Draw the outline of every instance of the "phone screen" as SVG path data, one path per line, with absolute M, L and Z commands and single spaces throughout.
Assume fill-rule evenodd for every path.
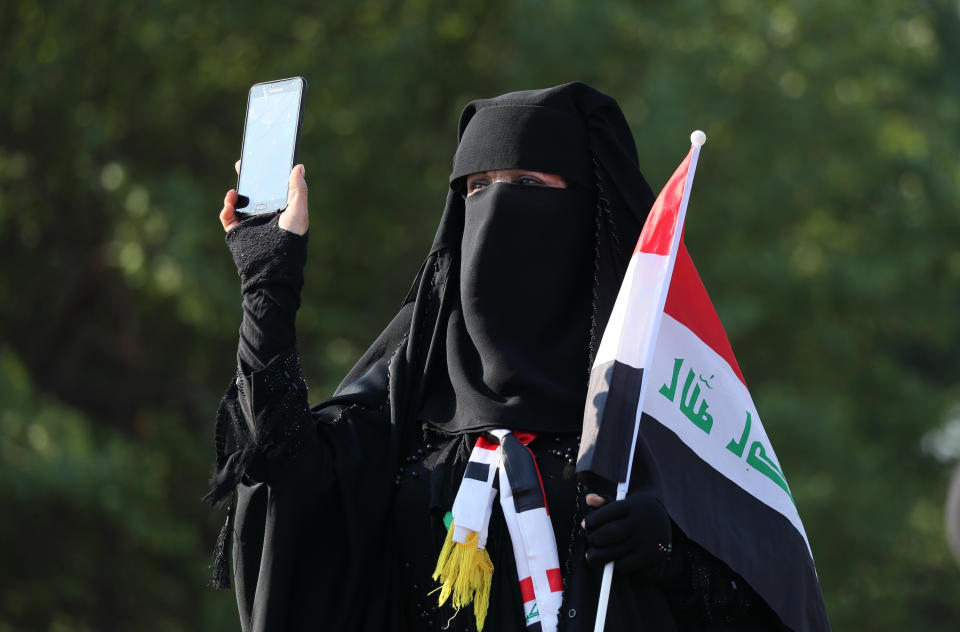
M 237 208 L 248 214 L 275 211 L 286 207 L 289 174 L 294 162 L 300 124 L 301 106 L 305 83 L 301 77 L 253 85 L 249 95 L 241 158 L 241 168 L 238 181 L 238 198 Z

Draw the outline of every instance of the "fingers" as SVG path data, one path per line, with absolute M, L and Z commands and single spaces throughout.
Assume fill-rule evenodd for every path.
M 308 188 L 305 179 L 305 166 L 298 163 L 290 172 L 288 184 L 288 196 L 286 210 L 281 214 L 278 222 L 280 227 L 291 232 L 302 235 L 307 232 L 309 225 L 308 200 Z
M 222 225 L 225 232 L 228 232 L 238 224 L 239 222 L 235 215 L 235 211 L 231 208 L 225 206 L 220 213 L 219 217 Z
M 629 514 L 629 505 L 620 500 L 590 513 L 584 521 L 584 526 L 587 532 L 587 541 L 588 547 L 586 554 L 588 561 L 602 563 L 621 558 L 635 548 L 636 544 Z
M 636 548 L 635 543 L 623 543 L 619 545 L 603 548 L 587 548 L 586 558 L 589 563 L 601 565 L 612 561 L 616 562 L 618 570 L 625 571 L 635 571 L 646 568 L 651 569 L 657 560 L 656 552 L 640 548 Z
M 584 520 L 583 525 L 586 532 L 587 544 L 586 558 L 593 563 L 606 563 L 615 560 L 621 568 L 633 570 L 655 566 L 664 544 L 669 545 L 672 539 L 670 519 L 661 501 L 652 494 L 641 492 L 629 495 L 626 499 L 607 503 L 591 511 Z
M 300 190 L 307 191 L 307 185 L 305 181 L 305 166 L 302 164 L 298 164 L 292 168 L 289 178 L 289 186 L 291 190 Z
M 651 567 L 658 558 L 658 554 L 643 550 L 634 550 L 623 555 L 621 558 L 617 559 L 617 563 L 622 570 L 637 570 L 646 567 Z
M 601 518 L 605 521 L 600 523 L 595 522 L 587 531 L 587 545 L 586 557 L 588 561 L 603 564 L 607 562 L 616 560 L 619 564 L 628 556 L 638 556 L 645 559 L 651 554 L 644 545 L 643 529 L 636 524 L 629 512 L 623 512 L 622 508 L 627 505 L 621 501 L 611 505 Z
M 617 561 L 618 563 L 628 555 L 633 553 L 637 553 L 635 543 L 627 540 L 625 540 L 606 547 L 589 547 L 586 552 L 586 558 L 590 563 L 605 564 L 611 561 Z
M 592 493 L 586 494 L 585 500 L 588 506 L 596 508 L 601 506 L 606 503 L 606 499 L 598 494 Z
M 223 207 L 219 215 L 223 228 L 227 232 L 240 223 L 236 215 L 235 205 L 237 201 L 237 191 L 232 189 L 225 195 Z
M 601 507 L 587 515 L 583 522 L 583 526 L 588 532 L 592 532 L 607 523 L 625 518 L 629 512 L 629 504 L 623 501 L 617 501 Z
M 236 215 L 236 206 L 238 195 L 236 189 L 230 189 L 227 193 L 224 199 L 224 204 L 219 216 L 220 220 L 225 232 L 229 232 L 233 228 L 241 222 Z M 237 160 L 234 166 L 236 172 L 239 176 L 241 161 Z
M 288 184 L 288 196 L 286 210 L 280 214 L 278 222 L 280 228 L 302 236 L 307 232 L 309 226 L 308 203 L 307 205 L 308 190 L 305 178 L 305 166 L 299 163 L 290 172 Z M 241 222 L 236 215 L 236 206 L 238 195 L 236 190 L 232 189 L 226 195 L 223 208 L 220 214 L 220 219 L 225 231 L 229 231 Z M 238 174 L 241 167 L 241 160 L 236 160 L 234 167 Z
M 627 520 L 618 520 L 588 532 L 589 534 L 587 538 L 588 544 L 594 547 L 601 548 L 614 545 L 626 540 L 631 536 L 630 526 Z

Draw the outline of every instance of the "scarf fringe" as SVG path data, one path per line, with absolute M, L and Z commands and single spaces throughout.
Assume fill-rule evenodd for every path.
M 478 533 L 471 532 L 463 544 L 453 541 L 454 524 L 451 523 L 433 575 L 433 580 L 442 582 L 440 588 L 439 605 L 443 605 L 452 596 L 451 604 L 456 611 L 472 602 L 478 630 L 482 630 L 488 610 L 493 570 L 493 563 L 487 551 L 478 547 Z
M 231 502 L 225 522 L 221 529 L 214 549 L 212 562 L 210 566 L 211 574 L 210 586 L 216 589 L 225 589 L 230 588 L 230 567 L 228 553 L 230 549 L 235 509 L 235 503 Z

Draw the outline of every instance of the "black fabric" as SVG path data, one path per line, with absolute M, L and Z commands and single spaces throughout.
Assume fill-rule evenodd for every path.
M 485 482 L 489 479 L 490 466 L 489 464 L 470 461 L 467 465 L 464 474 L 464 478 L 467 478 L 480 481 Z
M 593 244 L 594 196 L 587 190 L 551 188 L 497 182 L 467 198 L 459 270 L 459 301 L 453 301 L 446 324 L 446 374 L 425 393 L 419 416 L 451 433 L 503 427 L 515 430 L 577 432 L 582 424 L 582 403 L 585 395 L 590 331 Z
M 613 98 L 583 83 L 575 82 L 540 90 L 521 91 L 474 101 L 466 106 L 460 118 L 456 162 L 446 203 L 427 263 L 422 270 L 422 280 L 429 284 L 429 290 L 410 297 L 425 318 L 414 318 L 411 334 L 428 347 L 420 360 L 428 377 L 443 372 L 444 340 L 434 335 L 433 325 L 443 326 L 454 311 L 458 293 L 446 291 L 448 283 L 457 283 L 450 273 L 459 270 L 458 253 L 464 230 L 464 177 L 459 171 L 493 165 L 492 159 L 500 160 L 498 169 L 520 168 L 537 171 L 538 167 L 548 167 L 574 184 L 587 187 L 596 194 L 593 301 L 590 336 L 591 359 L 596 350 L 641 228 L 654 199 L 653 193 L 640 171 L 633 136 L 619 106 Z M 522 119 L 531 122 L 524 134 L 505 112 L 536 108 L 537 115 Z M 552 163 L 536 162 L 534 152 L 523 146 L 529 139 L 550 150 Z M 585 178 L 583 171 L 587 158 L 593 165 L 593 178 Z M 587 154 L 583 154 L 582 130 L 585 126 Z M 482 113 L 493 108 L 499 115 L 488 117 Z M 362 371 L 367 362 L 362 361 L 354 371 Z M 423 380 L 424 385 L 438 386 L 435 382 Z M 476 119 L 479 134 L 471 129 Z M 571 117 L 579 122 L 564 125 Z
M 411 402 L 415 415 L 450 433 L 497 427 L 543 431 L 580 429 L 587 373 L 636 241 L 654 197 L 638 167 L 634 141 L 616 101 L 580 82 L 542 90 L 517 92 L 470 103 L 461 115 L 451 188 L 430 256 L 421 273 L 420 290 L 416 296 L 410 335 L 416 344 L 410 345 L 401 371 L 417 376 Z M 464 199 L 464 175 L 480 168 L 550 170 L 572 184 L 567 190 L 535 189 L 519 194 L 503 183 Z M 545 335 L 524 341 L 521 321 L 550 324 Z M 558 293 L 541 304 L 522 295 L 544 298 L 541 285 Z M 492 244 L 477 252 L 478 232 L 494 225 L 482 238 Z M 474 293 L 476 276 L 490 280 L 482 293 Z M 571 408 L 550 404 L 561 388 L 560 402 L 577 402 Z M 524 385 L 524 397 L 516 399 L 512 385 Z M 511 300 L 497 301 L 497 283 Z M 366 370 L 366 357 L 351 374 Z M 557 314 L 558 301 L 569 306 Z M 594 263 L 586 261 L 592 247 Z M 466 268 L 471 276 L 458 278 Z M 515 230 L 523 239 L 511 238 Z
M 585 528 L 588 545 L 586 556 L 591 563 L 602 564 L 612 561 L 622 570 L 641 571 L 652 579 L 658 579 L 665 573 L 673 548 L 671 522 L 665 508 L 657 496 L 644 490 L 629 495 L 621 502 L 608 502 L 594 511 L 585 518 Z
M 701 458 L 674 433 L 650 415 L 644 414 L 641 423 L 641 439 L 655 452 L 656 458 L 675 464 L 674 471 L 684 473 L 661 481 L 667 508 L 672 518 L 692 538 L 711 550 L 716 556 L 726 560 L 753 585 L 764 598 L 795 631 L 829 630 L 830 626 L 818 578 L 805 540 L 786 517 L 754 496 L 720 473 Z M 680 500 L 689 497 L 708 498 L 714 501 L 706 506 L 695 507 Z M 729 520 L 728 515 L 735 515 L 755 526 L 753 530 L 743 529 L 738 522 Z M 765 534 L 763 539 L 754 537 L 755 532 Z
M 432 571 L 444 539 L 443 515 L 449 510 L 479 427 L 543 430 L 530 447 L 539 462 L 566 585 L 560 630 L 592 630 L 602 569 L 585 563 L 586 538 L 578 525 L 587 512 L 572 472 L 582 400 L 569 411 L 549 406 L 548 392 L 571 400 L 585 392 L 590 356 L 595 350 L 653 195 L 638 169 L 632 137 L 615 100 L 578 82 L 539 91 L 514 93 L 468 105 L 461 118 L 460 137 L 478 112 L 496 106 L 531 106 L 556 111 L 535 124 L 573 117 L 585 125 L 589 156 L 582 156 L 582 138 L 569 129 L 569 145 L 551 150 L 578 154 L 555 170 L 573 185 L 563 191 L 495 185 L 468 204 L 453 183 L 434 243 L 398 313 L 328 399 L 307 410 L 288 305 L 291 291 L 299 304 L 301 254 L 271 218 L 236 228 L 226 238 L 238 265 L 245 297 L 239 356 L 241 374 L 226 391 L 217 420 L 217 466 L 208 500 L 218 502 L 236 487 L 232 559 L 243 632 L 321 629 L 356 630 L 474 630 L 472 612 L 454 613 L 431 605 Z M 610 604 L 607 629 L 655 630 L 712 629 L 712 618 L 689 616 L 696 624 L 678 629 L 670 595 L 689 596 L 691 569 L 668 585 L 657 585 L 638 574 L 616 573 Z M 495 502 L 488 545 L 496 567 L 486 630 L 524 630 L 511 547 Z M 524 318 L 534 318 L 572 348 L 555 350 L 518 332 Z M 490 168 L 543 168 L 544 164 L 525 163 L 528 153 L 505 149 Z M 509 248 L 510 232 L 501 225 L 512 210 L 527 248 Z M 537 292 L 541 283 L 558 293 L 542 310 L 521 294 Z M 493 116 L 488 120 L 513 126 L 504 141 L 525 144 L 529 138 L 507 117 Z M 558 366 L 518 362 L 511 354 L 546 352 Z M 707 553 L 701 573 L 722 575 L 724 565 Z M 469 142 L 457 156 L 465 165 L 485 151 Z M 551 322 L 557 301 L 568 301 L 567 319 Z M 494 300 L 502 292 L 524 303 L 525 310 Z M 531 223 L 521 213 L 545 214 L 550 206 L 557 215 Z M 582 187 L 585 159 L 593 166 L 593 181 Z M 264 310 L 248 309 L 248 296 L 257 293 Z M 564 244 L 554 249 L 541 235 L 553 235 Z M 479 416 L 480 423 L 461 413 L 465 406 Z M 497 133 L 492 123 L 479 138 Z M 488 250 L 486 240 L 505 246 Z M 512 415 L 506 425 L 496 414 Z M 752 613 L 765 611 L 761 600 Z
M 531 458 L 531 452 L 512 434 L 507 434 L 500 440 L 503 464 L 513 493 L 514 507 L 517 514 L 531 510 L 545 507 L 545 497 L 541 482 L 541 476 L 535 463 Z
M 303 421 L 309 410 L 305 382 L 300 374 L 299 358 L 293 353 L 288 353 L 271 361 L 274 370 L 256 372 L 248 376 L 240 372 L 229 387 L 217 413 L 216 432 L 217 466 L 210 489 L 204 500 L 216 504 L 228 495 L 245 476 L 265 480 L 272 475 L 277 482 L 287 470 L 290 464 L 299 458 L 305 442 L 312 440 L 311 423 Z M 287 418 L 287 422 L 276 424 L 273 420 Z
M 528 170 L 561 175 L 582 187 L 594 188 L 594 172 L 589 150 L 589 139 L 585 120 L 575 113 L 547 106 L 533 105 L 500 104 L 504 97 L 497 100 L 476 102 L 477 110 L 462 132 L 451 175 L 451 185 L 461 193 L 466 194 L 464 181 L 467 175 L 497 169 L 522 168 Z
M 631 445 L 629 441 L 598 441 L 601 427 L 608 437 L 628 437 L 633 436 L 638 402 L 636 394 L 640 392 L 644 373 L 642 368 L 634 367 L 615 359 L 593 369 L 590 375 L 587 392 L 596 394 L 586 404 L 582 431 L 584 439 L 582 451 L 578 458 L 577 467 L 583 478 L 592 477 L 609 481 L 621 481 L 626 479 Z
M 302 236 L 279 228 L 279 213 L 270 213 L 251 217 L 226 234 L 225 239 L 231 249 L 241 282 L 243 316 L 238 353 L 241 368 L 247 373 L 261 369 L 278 354 L 295 345 L 295 314 L 300 305 L 300 293 L 304 282 L 303 269 L 307 253 L 307 235 Z

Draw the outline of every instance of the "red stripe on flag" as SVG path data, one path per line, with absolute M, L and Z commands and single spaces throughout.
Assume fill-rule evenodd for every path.
M 476 447 L 487 450 L 495 450 L 499 448 L 499 444 L 481 435 L 478 439 L 476 443 Z
M 559 568 L 554 568 L 546 571 L 547 578 L 550 586 L 551 592 L 559 592 L 564 589 L 561 572 Z
M 658 255 L 669 255 L 674 234 L 693 149 L 692 146 L 690 151 L 663 188 L 651 209 L 642 231 L 634 252 L 641 252 Z
M 684 243 L 681 241 L 665 305 L 664 312 L 686 327 L 726 361 L 746 387 L 746 382 L 739 367 L 724 329 Z
M 526 603 L 534 600 L 535 596 L 533 584 L 531 577 L 526 577 L 520 581 L 520 588 L 523 602 Z

